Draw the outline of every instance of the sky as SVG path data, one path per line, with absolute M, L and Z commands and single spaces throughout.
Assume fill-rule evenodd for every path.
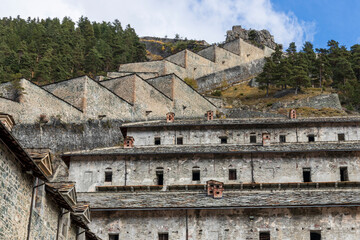
M 86 0 L 0 0 L 1 5 L 0 12 L 0 17 L 17 17 L 19 14 L 21 18 L 52 18 L 56 17 L 61 19 L 66 16 L 76 21 L 82 16 L 86 16 L 92 21 L 103 22 L 101 21 L 112 22 L 116 19 L 120 20 L 123 26 L 130 24 L 139 36 L 173 37 L 177 34 L 184 38 L 202 40 L 212 43 L 219 43 L 225 40 L 226 31 L 231 29 L 232 25 L 240 25 L 246 29 L 269 30 L 277 43 L 281 43 L 286 49 L 290 42 L 295 42 L 299 49 L 306 40 L 312 42 L 316 48 L 325 48 L 328 40 L 334 39 L 349 48 L 355 44 L 360 43 L 360 23 L 359 19 L 360 5 L 360 0 L 130 0 L 106 0 L 102 1 Z

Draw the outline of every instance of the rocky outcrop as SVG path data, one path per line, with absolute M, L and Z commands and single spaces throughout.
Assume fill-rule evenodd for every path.
M 272 36 L 268 30 L 262 30 L 260 31 L 251 29 L 247 30 L 243 28 L 239 25 L 232 27 L 232 30 L 227 31 L 226 38 L 226 42 L 229 42 L 239 38 L 243 39 L 257 45 L 266 46 L 272 49 L 276 49 L 277 43 L 275 43 L 273 35 Z

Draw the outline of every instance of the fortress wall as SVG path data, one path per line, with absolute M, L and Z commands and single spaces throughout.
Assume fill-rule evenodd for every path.
M 264 58 L 265 54 L 264 55 L 264 50 L 246 42 L 242 39 L 239 39 L 240 55 L 242 62 L 243 63 L 244 63 L 259 59 Z
M 168 97 L 171 99 L 173 99 L 173 80 L 174 76 L 173 74 L 169 74 L 169 75 L 162 76 L 155 78 L 145 80 L 163 93 Z
M 108 239 L 108 233 L 119 233 L 119 239 L 157 239 L 159 233 L 169 233 L 169 239 L 177 240 L 185 239 L 188 232 L 188 239 L 207 240 L 244 239 L 259 239 L 260 232 L 270 232 L 271 239 L 284 240 L 305 240 L 310 239 L 310 231 L 314 231 L 321 232 L 322 239 L 343 240 L 350 240 L 357 239 L 360 234 L 360 207 L 337 207 L 325 208 L 315 207 L 313 208 L 253 209 L 234 209 L 228 210 L 224 209 L 212 210 L 178 210 L 166 211 L 162 210 L 152 211 L 128 211 L 92 212 L 92 221 L 90 224 L 90 229 L 103 239 Z
M 136 118 L 136 114 L 133 110 L 132 105 L 125 101 L 114 93 L 110 91 L 104 87 L 99 83 L 87 77 L 87 83 L 86 106 L 87 104 L 86 113 L 87 118 L 97 119 L 99 115 L 106 115 L 108 119 L 131 120 Z
M 86 87 L 86 76 L 76 78 L 72 79 L 63 81 L 56 83 L 42 86 L 44 89 L 50 92 L 73 105 L 82 110 L 86 109 L 85 100 L 86 95 L 85 91 Z
M 40 87 L 28 81 L 29 80 L 21 79 L 20 83 L 24 89 L 23 91 L 24 93 L 21 98 L 21 103 L 14 102 L 0 97 L 0 105 L 1 111 L 9 114 L 13 116 L 15 121 L 17 124 L 24 123 L 32 123 L 39 122 L 40 118 L 40 115 L 44 115 L 48 120 L 55 119 L 60 119 L 66 122 L 80 122 L 83 118 L 83 113 L 79 110 L 72 106 L 68 103 L 63 101 Z
M 236 66 L 240 65 L 242 62 L 241 63 L 241 58 L 237 55 L 231 52 L 219 47 L 215 47 L 215 59 L 216 67 L 214 71 L 214 72 L 219 71 Z
M 100 83 L 106 87 L 111 90 L 116 94 L 127 101 L 133 104 L 135 100 L 135 82 L 136 74 L 131 74 L 133 75 L 129 75 L 122 77 L 109 80 L 101 81 Z
M 185 68 L 186 66 L 186 51 L 188 50 L 185 50 L 181 51 L 166 58 L 166 60 L 167 60 L 175 64 L 180 65 L 180 66 Z
M 202 76 L 207 75 L 213 72 L 215 68 L 215 63 L 199 55 L 188 50 L 186 50 L 186 77 L 196 79 Z
M 228 42 L 222 45 L 222 49 L 223 47 L 224 49 L 229 51 L 235 54 L 240 56 L 240 43 L 239 39 L 235 39 L 237 40 L 234 40 L 230 42 Z
M 173 111 L 173 101 L 164 94 L 154 87 L 151 84 L 136 76 L 135 79 L 135 99 L 134 110 L 139 116 L 142 119 L 150 120 L 151 119 L 166 119 L 166 113 Z M 151 111 L 151 112 L 147 114 L 147 111 Z
M 198 90 L 201 92 L 209 91 L 215 88 L 220 87 L 225 83 L 230 84 L 236 83 L 240 81 L 245 81 L 257 76 L 260 72 L 261 74 L 265 61 L 264 59 L 258 59 L 253 61 L 246 63 L 227 69 L 204 76 L 200 78 L 196 79 L 198 86 Z
M 135 63 L 121 64 L 119 67 L 119 72 L 123 72 L 121 71 L 128 72 L 156 72 L 162 75 L 165 74 L 164 63 L 164 61 L 152 61 L 148 62 L 141 62 Z
M 182 78 L 182 79 L 186 77 L 187 75 L 187 70 L 184 68 L 171 62 L 165 60 L 164 62 L 165 66 L 165 74 L 175 74 Z
M 69 123 L 58 121 L 45 124 L 19 124 L 15 125 L 12 132 L 23 146 L 26 148 L 50 148 L 54 153 L 75 150 L 90 149 L 102 147 L 109 147 L 122 144 L 123 138 L 120 129 L 121 121 L 117 120 L 112 120 L 105 117 L 103 120 L 95 119 L 89 119 L 81 123 L 75 122 L 71 122 Z
M 127 76 L 133 74 L 132 72 L 107 72 L 107 77 L 110 78 L 115 78 Z M 101 81 L 107 80 L 105 79 Z
M 195 90 L 188 85 L 182 80 L 175 75 L 174 82 L 174 111 L 178 117 L 185 118 L 194 118 L 203 117 L 207 110 L 211 110 L 215 111 L 216 107 L 200 94 Z
M 213 62 L 215 62 L 215 50 L 216 46 L 214 45 L 211 46 L 197 52 L 197 54 Z
M 115 78 L 127 76 L 133 74 L 134 74 L 134 72 L 108 72 L 106 77 Z M 146 79 L 157 77 L 160 75 L 156 72 L 136 72 L 136 74 L 140 76 L 141 78 Z

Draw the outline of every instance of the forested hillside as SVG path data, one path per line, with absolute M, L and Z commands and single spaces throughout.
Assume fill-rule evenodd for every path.
M 360 44 L 353 45 L 348 51 L 345 46 L 341 46 L 337 41 L 331 40 L 327 44 L 328 48 L 314 49 L 310 42 L 305 42 L 301 50 L 297 51 L 295 43 L 291 43 L 285 53 L 282 51 L 281 47 L 277 47 L 276 52 L 266 60 L 263 73 L 259 75 L 257 80 L 262 88 L 268 89 L 274 86 L 281 88 L 285 88 L 290 87 L 294 88 L 296 93 L 302 88 L 306 88 L 312 86 L 322 88 L 332 89 L 338 92 L 342 102 L 349 110 L 360 109 Z
M 57 81 L 79 76 L 86 74 L 92 77 L 99 75 L 104 74 L 108 71 L 115 71 L 121 63 L 144 61 L 146 57 L 145 45 L 141 43 L 133 28 L 128 24 L 124 30 L 120 23 L 117 19 L 113 23 L 105 22 L 99 23 L 90 21 L 87 17 L 81 17 L 76 23 L 68 18 L 64 18 L 61 22 L 58 18 L 41 20 L 37 19 L 28 19 L 26 20 L 19 18 L 4 18 L 0 20 L 0 82 L 5 82 L 14 80 L 23 77 L 39 84 L 43 84 Z

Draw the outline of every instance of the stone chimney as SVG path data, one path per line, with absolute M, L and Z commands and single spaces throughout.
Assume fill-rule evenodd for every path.
M 214 114 L 212 110 L 208 110 L 206 113 L 207 119 L 208 121 L 213 120 L 213 114 Z
M 223 193 L 224 189 L 223 183 L 218 181 L 212 180 L 208 180 L 206 184 L 207 184 L 207 194 L 208 196 L 212 196 L 214 199 L 218 199 L 222 198 Z
M 296 119 L 297 117 L 296 110 L 295 109 L 291 109 L 289 112 L 289 118 L 292 119 Z
M 126 138 L 125 136 L 124 143 L 124 148 L 133 148 L 134 142 L 135 141 L 133 137 L 131 136 L 127 136 Z
M 175 114 L 176 113 L 170 112 L 166 114 L 166 118 L 168 123 L 170 122 L 174 122 Z
M 262 137 L 263 146 L 269 146 L 270 144 L 270 133 L 264 133 L 263 132 Z
M 10 132 L 15 124 L 15 122 L 12 116 L 8 114 L 4 113 L 0 113 L 0 120 L 5 127 L 6 127 Z

